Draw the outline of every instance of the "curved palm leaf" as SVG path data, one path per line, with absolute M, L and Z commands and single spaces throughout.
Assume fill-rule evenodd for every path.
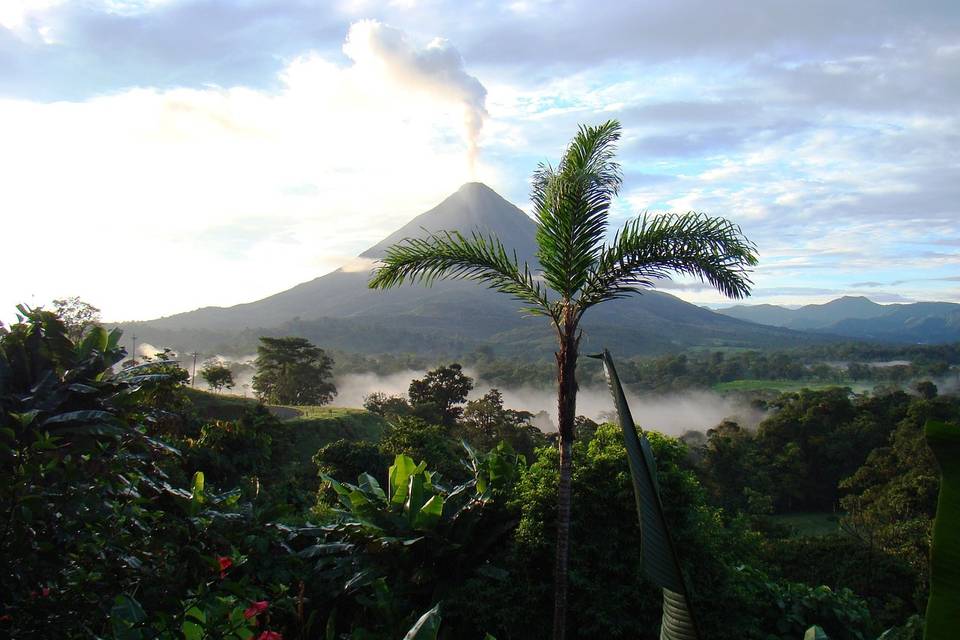
M 531 306 L 524 310 L 537 315 L 545 315 L 557 321 L 557 311 L 548 299 L 546 288 L 534 277 L 526 262 L 521 267 L 515 252 L 510 256 L 496 236 L 484 236 L 475 232 L 468 238 L 456 231 L 444 231 L 422 239 L 408 239 L 390 247 L 369 284 L 370 288 L 385 289 L 401 285 L 408 281 L 430 285 L 438 278 L 478 280 Z
M 618 192 L 622 181 L 620 166 L 613 160 L 621 130 L 620 123 L 612 120 L 598 126 L 581 126 L 556 169 L 542 163 L 534 173 L 531 195 L 538 223 L 537 242 L 539 247 L 538 256 L 546 282 L 564 298 L 569 299 L 582 287 L 601 247 L 606 233 L 608 212 L 612 200 Z
M 624 297 L 655 286 L 656 280 L 668 277 L 672 273 L 691 275 L 709 283 L 729 298 L 742 298 L 750 293 L 749 268 L 757 264 L 756 247 L 743 234 L 739 226 L 725 219 L 691 212 L 686 214 L 646 215 L 627 223 L 616 235 L 612 244 L 602 249 L 578 300 L 581 311 L 601 302 Z
M 686 582 L 680 566 L 678 556 L 664 514 L 660 497 L 655 458 L 649 443 L 643 432 L 636 427 L 614 364 L 609 351 L 604 350 L 602 354 L 591 356 L 602 360 L 623 435 L 634 491 L 641 533 L 641 560 L 644 572 L 663 592 L 663 613 L 661 625 L 661 640 L 696 640 L 700 637 L 690 604 Z

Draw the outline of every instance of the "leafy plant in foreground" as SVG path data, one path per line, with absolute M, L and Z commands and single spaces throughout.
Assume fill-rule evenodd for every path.
M 301 548 L 298 555 L 313 562 L 317 582 L 330 587 L 326 595 L 332 633 L 349 632 L 351 638 L 399 637 L 414 623 L 410 614 L 440 601 L 449 590 L 486 565 L 491 548 L 516 525 L 491 507 L 492 498 L 517 478 L 519 458 L 505 446 L 483 456 L 467 450 L 471 479 L 452 488 L 443 484 L 438 474 L 428 471 L 425 462 L 417 464 L 407 455 L 398 455 L 389 470 L 385 488 L 371 475 L 363 472 L 355 485 L 324 475 L 339 499 L 338 519 L 332 524 L 292 530 L 292 543 Z
M 625 444 L 640 524 L 642 551 L 642 562 L 645 574 L 663 590 L 663 614 L 661 622 L 661 640 L 695 639 L 701 637 L 690 601 L 689 590 L 680 563 L 674 541 L 665 518 L 660 494 L 656 462 L 650 445 L 642 430 L 638 433 L 610 353 L 605 350 L 601 355 Z

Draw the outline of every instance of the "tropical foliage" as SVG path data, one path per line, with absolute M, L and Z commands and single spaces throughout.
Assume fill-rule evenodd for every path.
M 495 432 L 518 438 L 526 415 L 506 408 L 497 393 L 470 402 L 452 426 L 397 415 L 386 428 L 378 415 L 334 409 L 303 409 L 304 416 L 283 421 L 255 402 L 191 390 L 175 361 L 160 358 L 127 370 L 113 368 L 123 357 L 118 333 L 92 327 L 75 343 L 54 313 L 22 308 L 20 322 L 0 332 L 0 631 L 13 638 L 48 637 L 51 628 L 62 638 L 377 638 L 541 638 L 553 615 L 550 575 L 556 529 L 559 451 L 542 437 L 524 456 L 506 443 L 489 444 Z M 901 625 L 885 637 L 917 640 L 926 598 L 913 595 L 917 573 L 893 540 L 917 536 L 912 545 L 922 550 L 925 538 L 908 527 L 893 538 L 879 532 L 873 547 L 857 536 L 801 538 L 784 531 L 763 513 L 721 506 L 699 480 L 713 463 L 682 441 L 647 430 L 664 511 L 706 638 L 798 639 L 814 624 L 829 638 L 872 639 L 888 626 Z M 620 428 L 579 419 L 571 488 L 577 508 L 571 519 L 571 542 L 580 554 L 570 579 L 570 624 L 581 637 L 658 638 L 662 594 L 644 573 L 626 448 Z M 849 422 L 870 414 L 893 452 L 867 457 L 850 495 L 864 496 L 864 509 L 892 509 L 908 491 L 894 482 L 899 471 L 924 444 L 914 425 L 930 416 L 956 416 L 957 401 L 948 396 L 902 398 L 889 394 L 855 406 Z

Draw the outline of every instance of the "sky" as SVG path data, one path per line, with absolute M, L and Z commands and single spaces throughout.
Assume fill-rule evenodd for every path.
M 732 219 L 757 246 L 761 257 L 750 302 L 800 305 L 860 294 L 882 303 L 960 299 L 960 2 L 828 1 L 552 1 L 420 0 L 318 2 L 311 0 L 0 0 L 0 267 L 0 318 L 9 321 L 16 304 L 42 305 L 57 297 L 78 296 L 100 308 L 106 320 L 148 319 L 209 305 L 225 306 L 255 300 L 331 271 L 471 180 L 482 181 L 529 212 L 529 177 L 539 162 L 557 161 L 578 125 L 619 118 L 625 130 L 618 155 L 626 180 L 611 217 L 614 227 L 643 212 L 696 210 Z M 720 305 L 724 298 L 697 282 L 675 281 L 662 288 L 696 304 Z

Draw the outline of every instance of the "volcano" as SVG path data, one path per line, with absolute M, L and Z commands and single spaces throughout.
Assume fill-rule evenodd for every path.
M 530 353 L 551 354 L 553 337 L 542 318 L 523 318 L 518 301 L 469 281 L 440 281 L 429 287 L 415 285 L 384 291 L 370 290 L 366 285 L 376 260 L 383 257 L 388 247 L 405 238 L 421 238 L 440 230 L 494 234 L 521 259 L 536 264 L 536 223 L 522 211 L 482 183 L 467 183 L 432 209 L 420 215 L 359 255 L 357 265 L 337 270 L 261 300 L 229 307 L 209 307 L 144 322 L 122 324 L 144 339 L 181 349 L 209 349 L 211 340 L 229 341 L 228 333 L 301 335 L 324 347 L 363 352 L 453 353 L 486 344 L 498 351 L 516 355 Z M 650 291 L 631 298 L 609 302 L 587 311 L 583 324 L 583 350 L 607 346 L 624 355 L 673 351 L 694 346 L 778 346 L 820 340 L 788 329 L 759 325 L 718 314 L 662 292 Z

